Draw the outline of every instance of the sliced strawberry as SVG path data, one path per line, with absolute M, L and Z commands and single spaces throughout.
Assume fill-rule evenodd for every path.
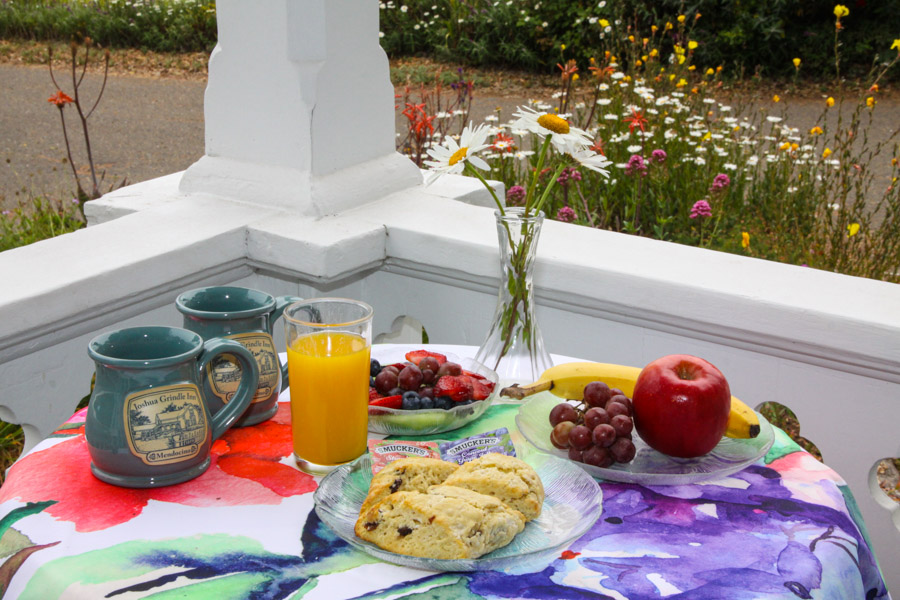
M 396 368 L 398 372 L 398 373 L 404 369 L 407 365 L 407 363 L 401 362 L 397 362 L 399 363 L 394 363 L 390 365 L 385 365 L 388 366 L 392 366 Z
M 487 380 L 487 377 L 478 373 L 473 372 L 463 369 L 461 374 L 469 376 L 475 379 L 482 380 Z
M 448 396 L 455 402 L 461 402 L 471 398 L 473 394 L 473 388 L 472 379 L 463 375 L 457 376 L 446 375 L 438 379 L 434 386 L 434 396 Z
M 405 358 L 418 366 L 420 360 L 425 357 L 428 356 L 435 358 L 440 365 L 447 361 L 447 357 L 445 355 L 428 351 L 423 349 L 421 350 L 411 351 L 405 355 Z
M 383 397 L 375 388 L 370 386 L 369 389 L 369 402 L 371 403 L 372 401 Z
M 487 399 L 491 395 L 494 386 L 492 382 L 486 380 L 482 380 L 474 378 L 470 378 L 473 388 L 472 399 L 478 401 Z
M 383 407 L 395 409 L 400 409 L 402 405 L 402 395 L 392 395 L 394 396 L 381 397 L 369 402 L 369 407 Z

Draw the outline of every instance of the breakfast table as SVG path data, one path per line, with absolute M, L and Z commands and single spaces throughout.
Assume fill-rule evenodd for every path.
M 150 489 L 130 489 L 105 483 L 92 476 L 84 431 L 85 409 L 78 412 L 12 466 L 0 491 L 0 586 L 4 598 L 124 598 L 436 598 L 596 598 L 637 599 L 662 597 L 703 599 L 820 598 L 889 598 L 854 498 L 839 475 L 796 445 L 783 431 L 775 428 L 774 442 L 763 458 L 733 474 L 695 483 L 665 486 L 597 479 L 602 492 L 602 511 L 586 533 L 538 560 L 512 561 L 498 569 L 455 572 L 421 570 L 381 561 L 337 536 L 316 514 L 313 495 L 321 479 L 298 470 L 292 458 L 289 391 L 284 390 L 274 417 L 256 425 L 231 429 L 212 445 L 212 465 L 201 477 L 180 484 Z M 518 449 L 528 442 L 517 432 L 515 418 L 521 403 L 496 400 L 481 417 L 458 430 L 416 439 L 456 439 L 506 427 Z M 430 345 L 429 350 L 473 356 L 474 347 Z

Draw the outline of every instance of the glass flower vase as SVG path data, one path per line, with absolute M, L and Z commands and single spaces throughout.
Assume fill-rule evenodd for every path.
M 500 248 L 501 278 L 494 317 L 487 335 L 476 355 L 476 360 L 497 372 L 501 381 L 523 383 L 535 381 L 552 363 L 543 341 L 534 313 L 533 270 L 538 241 L 544 216 L 541 211 L 536 215 L 525 216 L 523 207 L 511 207 L 506 209 L 505 214 L 495 211 L 495 215 Z

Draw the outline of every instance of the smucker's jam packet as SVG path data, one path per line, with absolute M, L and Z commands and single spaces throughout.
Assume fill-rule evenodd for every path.
M 463 464 L 490 452 L 495 452 L 511 456 L 516 456 L 515 448 L 507 428 L 502 428 L 459 440 L 441 443 L 439 447 L 442 460 Z
M 395 460 L 410 457 L 430 458 L 441 459 L 437 442 L 429 441 L 374 440 L 368 440 L 368 449 L 372 457 L 372 474 L 376 474 L 389 463 Z

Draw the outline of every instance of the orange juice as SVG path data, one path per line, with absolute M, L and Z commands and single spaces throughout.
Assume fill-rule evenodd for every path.
M 351 461 L 366 452 L 368 409 L 368 392 L 370 361 L 370 348 L 363 337 L 351 333 L 322 331 L 300 336 L 287 347 L 294 454 L 298 457 L 318 465 L 334 465 Z

